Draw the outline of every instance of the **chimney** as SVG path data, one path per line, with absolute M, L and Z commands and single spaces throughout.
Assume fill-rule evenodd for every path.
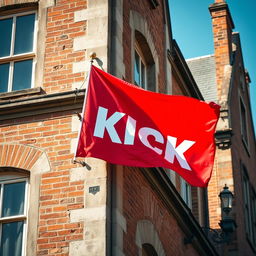
M 225 66 L 231 64 L 232 52 L 232 29 L 234 28 L 234 24 L 227 4 L 224 0 L 215 0 L 214 4 L 210 5 L 209 10 L 211 14 L 212 18 L 213 33 L 214 41 L 215 60 L 216 64 L 216 73 L 217 91 L 219 100 L 222 93 L 222 85 L 224 78 L 224 70 Z

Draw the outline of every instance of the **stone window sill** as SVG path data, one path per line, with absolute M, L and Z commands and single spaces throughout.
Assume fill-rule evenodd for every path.
M 44 92 L 41 87 L 35 87 L 37 88 L 32 88 L 16 91 L 8 92 L 4 93 L 0 93 L 0 100 L 5 100 L 13 98 L 24 97 L 30 95 L 39 94 L 43 94 Z

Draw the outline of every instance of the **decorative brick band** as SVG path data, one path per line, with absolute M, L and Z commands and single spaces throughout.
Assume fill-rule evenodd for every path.
M 19 144 L 3 144 L 1 145 L 0 146 L 0 167 L 3 166 L 13 167 L 23 169 L 30 171 L 34 165 L 43 153 L 41 150 L 37 149 L 37 148 Z

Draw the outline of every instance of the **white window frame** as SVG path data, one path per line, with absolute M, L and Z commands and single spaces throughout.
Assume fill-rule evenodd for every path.
M 25 256 L 26 254 L 27 226 L 28 206 L 29 185 L 29 179 L 27 178 L 21 178 L 17 176 L 12 178 L 8 177 L 7 176 L 6 180 L 1 180 L 0 183 L 0 232 L 0 243 L 1 245 L 2 225 L 3 223 L 7 223 L 14 222 L 22 221 L 24 222 L 23 226 L 22 245 L 22 249 L 21 256 Z M 24 181 L 26 182 L 25 188 L 24 199 L 24 214 L 7 217 L 1 217 L 2 213 L 3 197 L 3 192 L 4 184 L 13 184 L 21 182 L 25 182 Z
M 181 176 L 180 179 L 180 185 L 181 189 L 180 187 L 181 192 L 180 190 L 181 197 L 182 197 L 184 201 L 191 210 L 192 208 L 192 194 L 191 185 L 186 182 Z
M 12 92 L 13 80 L 13 72 L 14 62 L 15 62 L 32 59 L 31 81 L 31 84 L 29 88 L 34 88 L 35 84 L 35 77 L 36 55 L 37 36 L 38 26 L 38 18 L 37 11 L 33 10 L 35 11 L 22 12 L 4 16 L 0 17 L 0 20 L 8 19 L 9 18 L 13 18 L 12 29 L 11 44 L 10 51 L 10 55 L 4 57 L 0 57 L 0 64 L 10 64 L 9 71 L 8 85 L 6 93 L 7 92 Z M 33 50 L 30 52 L 19 54 L 14 55 L 15 31 L 16 33 L 16 21 L 18 16 L 25 16 L 30 14 L 35 14 L 34 32 L 33 43 Z

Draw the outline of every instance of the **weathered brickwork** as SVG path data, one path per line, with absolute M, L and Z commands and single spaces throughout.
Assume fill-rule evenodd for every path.
M 139 169 L 126 167 L 123 172 L 125 183 L 124 181 L 123 196 L 124 194 L 123 206 L 124 216 L 127 223 L 127 231 L 124 236 L 124 252 L 126 256 L 138 255 L 139 248 L 135 245 L 136 237 L 136 229 L 138 221 L 143 220 L 148 220 L 154 224 L 163 246 L 166 255 L 199 255 L 191 245 L 183 246 L 183 240 L 185 236 L 174 217 L 166 208 L 163 203 L 154 190 L 150 187 Z
M 220 201 L 218 195 L 226 183 L 234 195 L 233 211 L 230 214 L 236 222 L 237 226 L 233 236 L 234 240 L 227 246 L 225 250 L 238 255 L 254 255 L 255 252 L 249 238 L 247 238 L 245 223 L 246 223 L 245 206 L 245 193 L 243 183 L 244 182 L 242 164 L 246 167 L 251 190 L 256 188 L 256 177 L 255 173 L 256 161 L 255 142 L 251 114 L 249 92 L 249 88 L 246 79 L 245 68 L 243 65 L 243 57 L 242 55 L 239 34 L 232 31 L 234 27 L 233 21 L 227 5 L 224 1 L 217 1 L 209 7 L 212 17 L 216 66 L 216 80 L 218 92 L 218 100 L 222 107 L 222 109 L 227 111 L 228 115 L 226 122 L 220 119 L 217 128 L 220 132 L 228 129 L 232 130 L 231 147 L 223 149 L 217 149 L 215 163 L 212 177 L 208 189 L 210 227 L 219 229 L 219 222 L 221 219 Z M 246 109 L 246 125 L 248 142 L 246 143 L 243 138 L 240 101 L 242 101 Z M 252 201 L 252 192 L 250 192 L 248 200 Z M 231 68 L 232 72 L 228 72 Z
M 70 182 L 70 169 L 75 167 L 71 162 L 73 155 L 70 151 L 70 143 L 72 139 L 77 137 L 77 133 L 71 131 L 72 113 L 55 113 L 49 115 L 39 116 L 31 118 L 23 118 L 19 120 L 15 120 L 1 125 L 0 132 L 1 143 L 3 143 L 0 148 L 1 156 L 1 161 L 0 166 L 6 166 L 30 170 L 33 165 L 42 152 L 46 152 L 51 167 L 51 171 L 42 175 L 40 189 L 39 219 L 38 232 L 37 249 L 38 255 L 54 255 L 57 253 L 63 253 L 60 255 L 68 255 L 69 241 L 80 240 L 83 238 L 83 223 L 70 223 L 68 211 L 84 207 L 84 182 L 80 181 Z M 36 150 L 38 147 L 41 151 Z
M 234 27 L 232 19 L 229 12 L 229 9 L 225 6 L 221 8 L 223 5 L 223 1 L 218 1 L 217 1 L 216 5 L 221 7 L 216 10 L 211 12 L 212 18 L 212 23 L 214 38 L 214 45 L 216 65 L 216 75 L 217 91 L 219 98 L 222 93 L 222 87 L 224 76 L 224 69 L 225 65 L 231 64 L 232 52 L 232 30 Z M 219 6 L 218 3 L 219 2 Z
M 46 43 L 44 71 L 44 77 L 43 88 L 48 93 L 72 90 L 72 83 L 82 83 L 84 79 L 84 72 L 73 73 L 73 63 L 83 61 L 85 58 L 85 50 L 77 51 L 73 51 L 74 39 L 86 35 L 86 21 L 74 22 L 74 18 L 75 12 L 85 9 L 88 1 L 74 0 L 76 1 L 70 1 L 58 0 L 56 6 L 48 8 L 47 22 Z
M 80 123 L 75 112 L 82 112 L 82 104 L 75 102 L 80 95 L 70 91 L 82 86 L 90 66 L 90 51 L 96 51 L 98 59 L 93 62 L 107 71 L 113 65 L 109 61 L 113 55 L 120 56 L 116 72 L 126 80 L 132 83 L 133 71 L 132 51 L 134 40 L 132 22 L 145 22 L 145 36 L 151 48 L 155 63 L 156 79 L 159 92 L 172 92 L 181 95 L 187 94 L 184 89 L 185 83 L 172 77 L 171 66 L 166 57 L 167 51 L 166 46 L 172 41 L 164 33 L 167 27 L 165 17 L 166 3 L 162 0 L 155 9 L 150 1 L 134 1 L 128 0 L 116 1 L 116 21 L 122 28 L 114 33 L 119 43 L 115 53 L 109 53 L 111 28 L 108 15 L 113 14 L 108 0 L 45 0 L 39 1 L 13 0 L 1 2 L 1 6 L 11 5 L 14 12 L 18 4 L 38 2 L 38 22 L 40 46 L 36 55 L 36 73 L 38 74 L 36 87 L 43 88 L 32 94 L 15 96 L 11 93 L 8 99 L 4 98 L 2 102 L 17 102 L 17 113 L 11 109 L 12 118 L 7 116 L 9 111 L 0 106 L 0 111 L 5 111 L 5 120 L 0 122 L 0 168 L 17 171 L 18 170 L 26 171 L 31 183 L 31 199 L 28 220 L 32 219 L 35 223 L 28 222 L 28 230 L 27 255 L 73 256 L 92 255 L 140 255 L 142 244 L 139 243 L 138 230 L 154 229 L 153 244 L 161 255 L 200 255 L 191 241 L 184 245 L 185 234 L 177 218 L 164 203 L 162 199 L 145 178 L 139 169 L 108 165 L 104 161 L 88 158 L 84 167 L 73 163 L 73 156 Z M 192 194 L 193 200 L 192 212 L 199 221 L 199 206 L 197 189 L 193 188 Z M 39 105 L 45 102 L 45 109 L 30 104 L 30 96 L 37 100 Z M 176 176 L 176 190 L 181 191 L 180 178 Z M 74 103 L 64 97 L 68 93 L 73 95 Z M 99 187 L 97 194 L 89 193 L 90 188 Z M 58 105 L 62 100 L 73 106 Z M 56 96 L 56 102 L 49 101 L 53 94 Z M 191 214 L 190 210 L 184 205 L 187 214 Z M 194 222 L 193 227 L 200 231 L 199 227 Z M 201 250 L 208 249 L 200 245 Z M 134 20 L 130 22 L 132 13 Z M 113 245 L 114 239 L 119 240 Z M 205 237 L 200 232 L 199 237 Z M 179 194 L 174 195 L 180 199 Z

